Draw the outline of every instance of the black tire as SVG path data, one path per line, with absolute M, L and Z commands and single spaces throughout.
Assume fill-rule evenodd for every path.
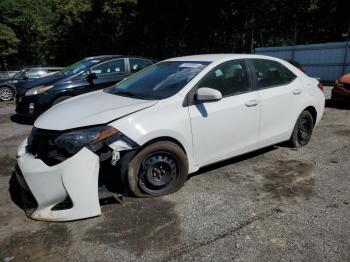
M 5 86 L 1 87 L 0 88 L 0 101 L 9 101 L 14 99 L 15 94 L 14 90 L 11 87 Z
M 73 96 L 63 96 L 56 98 L 53 102 L 52 104 L 53 106 L 59 103 L 72 97 Z
M 187 179 L 188 171 L 188 162 L 187 157 L 183 150 L 176 144 L 168 141 L 161 141 L 149 145 L 136 154 L 128 164 L 127 173 L 128 190 L 135 196 L 140 197 L 154 197 L 169 194 L 178 191 L 184 184 Z
M 311 138 L 312 133 L 314 125 L 314 121 L 312 116 L 310 112 L 308 111 L 303 111 L 298 118 L 294 127 L 292 135 L 289 141 L 291 146 L 297 148 L 304 146 L 308 144 Z

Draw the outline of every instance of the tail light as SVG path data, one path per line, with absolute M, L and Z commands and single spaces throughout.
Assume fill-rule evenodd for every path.
M 323 92 L 324 92 L 324 87 L 322 83 L 320 81 L 318 84 L 318 88 Z

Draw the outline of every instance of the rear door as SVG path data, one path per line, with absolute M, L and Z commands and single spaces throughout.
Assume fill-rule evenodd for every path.
M 253 70 L 259 97 L 261 104 L 261 112 L 259 136 L 259 147 L 262 147 L 274 144 L 289 139 L 292 130 L 299 113 L 302 102 L 302 96 L 303 90 L 301 84 L 295 75 L 283 65 L 276 61 L 265 59 L 248 59 L 249 63 Z
M 207 87 L 221 91 L 223 98 L 219 101 L 201 103 L 195 100 L 189 107 L 189 112 L 191 120 L 194 152 L 195 160 L 198 165 L 204 165 L 236 155 L 253 150 L 257 148 L 260 108 L 257 91 L 252 88 L 246 64 L 244 60 L 234 60 L 221 64 L 212 70 L 197 84 L 196 88 Z
M 137 58 L 129 58 L 129 62 L 130 72 L 132 74 L 137 72 L 153 64 L 153 62 L 147 59 Z

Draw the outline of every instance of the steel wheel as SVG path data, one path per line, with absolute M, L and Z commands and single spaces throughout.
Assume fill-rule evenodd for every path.
M 158 194 L 167 191 L 172 185 L 178 176 L 179 174 L 178 161 L 175 155 L 167 152 L 156 152 L 147 157 L 143 162 L 140 169 L 139 174 L 139 179 L 138 183 L 141 189 L 145 192 L 151 194 Z
M 291 146 L 295 147 L 299 147 L 304 146 L 309 143 L 312 134 L 314 121 L 312 116 L 310 112 L 306 111 L 303 111 L 300 115 L 296 123 L 291 137 L 289 143 L 290 141 Z
M 159 142 L 152 143 L 144 147 L 135 154 L 131 156 L 131 160 L 125 160 L 126 166 L 121 165 L 121 175 L 128 192 L 137 197 L 153 197 L 165 195 L 178 191 L 184 184 L 187 179 L 188 169 L 188 162 L 186 154 L 180 146 L 170 141 L 157 141 Z
M 0 100 L 3 101 L 8 101 L 13 99 L 14 95 L 14 93 L 12 89 L 8 87 L 1 87 L 0 90 Z
M 309 141 L 311 132 L 311 124 L 307 118 L 303 118 L 299 121 L 298 126 L 298 133 L 297 131 L 298 136 L 298 140 L 300 145 L 304 145 Z

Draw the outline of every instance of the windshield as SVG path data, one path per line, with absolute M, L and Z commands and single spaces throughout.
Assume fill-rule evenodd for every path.
M 175 94 L 179 91 L 191 80 L 209 64 L 209 62 L 199 62 L 169 61 L 153 65 L 142 71 L 133 75 L 125 80 L 111 87 L 104 90 L 105 92 L 117 95 L 121 95 L 144 99 L 163 99 L 171 96 Z
M 90 66 L 99 62 L 101 61 L 99 60 L 94 59 L 90 60 L 82 60 L 75 63 L 63 69 L 64 70 L 59 71 L 60 73 L 69 76 L 67 75 L 72 75 L 77 73 L 85 69 Z

